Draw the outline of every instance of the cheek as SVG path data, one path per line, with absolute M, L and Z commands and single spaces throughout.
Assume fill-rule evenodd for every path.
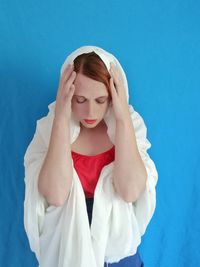
M 96 108 L 98 113 L 102 115 L 107 111 L 108 106 L 107 102 L 106 104 L 101 104 L 97 105 L 97 107 Z
M 76 103 L 72 103 L 72 112 L 78 116 L 79 116 L 84 112 L 84 108 L 83 105 L 79 105 Z
M 72 102 L 72 111 L 75 115 L 77 118 L 81 118 L 87 116 L 87 114 L 88 110 L 87 105 L 82 104 L 78 104 L 74 102 Z M 103 117 L 107 111 L 109 106 L 109 103 L 105 103 L 107 104 L 100 104 L 96 105 L 95 114 L 96 115 L 100 117 Z
M 107 102 L 104 107 L 105 113 L 107 111 L 110 106 L 110 102 Z

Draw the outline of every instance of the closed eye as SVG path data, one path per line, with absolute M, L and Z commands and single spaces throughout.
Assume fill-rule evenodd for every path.
M 103 100 L 100 101 L 98 101 L 96 102 L 102 104 L 106 102 L 106 100 L 102 101 Z
M 108 98 L 106 97 L 107 98 L 103 97 L 102 98 L 96 99 L 96 102 L 100 104 L 101 104 L 105 103 Z M 83 98 L 82 99 L 81 101 L 79 97 L 79 100 L 77 97 L 76 101 L 77 103 L 81 103 L 80 104 L 85 102 L 87 100 Z
M 77 103 L 84 103 L 86 101 L 80 101 L 76 100 Z
M 96 100 L 97 103 L 102 104 L 106 102 L 104 99 L 104 101 L 100 100 L 101 101 Z M 80 104 L 86 102 L 84 101 L 80 101 L 76 100 L 78 101 L 76 102 Z

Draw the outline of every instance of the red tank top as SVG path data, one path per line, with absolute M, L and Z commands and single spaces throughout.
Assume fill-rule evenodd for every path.
M 72 157 L 74 163 L 74 167 L 80 179 L 85 195 L 86 198 L 93 198 L 96 185 L 98 181 L 102 168 L 106 165 L 107 165 L 113 161 L 114 161 L 115 153 L 115 146 L 113 145 L 114 146 L 110 149 L 102 153 L 95 155 L 90 156 L 86 155 L 83 155 L 73 151 L 71 151 Z

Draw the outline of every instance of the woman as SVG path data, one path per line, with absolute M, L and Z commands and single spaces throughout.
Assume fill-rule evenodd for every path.
M 40 256 L 38 251 L 37 257 L 40 262 L 41 266 L 62 266 L 66 263 L 70 266 L 78 267 L 83 266 L 100 267 L 104 258 L 104 266 L 130 266 L 134 267 L 145 266 L 137 250 L 140 239 L 139 234 L 143 234 L 146 229 L 136 225 L 133 216 L 140 222 L 141 218 L 141 212 L 140 207 L 148 208 L 149 214 L 146 225 L 150 220 L 155 208 L 155 195 L 144 206 L 144 200 L 150 189 L 155 194 L 154 188 L 157 180 L 155 165 L 152 166 L 155 183 L 147 187 L 150 162 L 145 161 L 142 153 L 136 143 L 137 139 L 131 117 L 127 99 L 126 83 L 124 83 L 122 72 L 117 64 L 112 63 L 107 60 L 109 56 L 102 49 L 95 47 L 83 47 L 71 54 L 74 64 L 69 65 L 69 56 L 63 65 L 59 85 L 54 112 L 51 129 L 51 135 L 49 139 L 47 153 L 43 153 L 40 163 L 37 168 L 38 186 L 38 193 L 46 205 L 43 220 L 39 232 Z M 91 240 L 87 242 L 88 251 L 80 244 L 85 237 L 78 236 L 83 234 L 83 230 L 78 232 L 75 226 L 82 211 L 75 212 L 75 203 L 80 206 L 83 199 L 76 202 L 75 197 L 82 194 L 76 187 L 73 170 L 80 181 L 84 193 L 89 225 L 91 229 L 91 234 L 94 238 L 90 249 Z M 114 175 L 107 180 L 107 188 L 104 184 L 105 197 L 113 196 L 112 202 L 108 200 L 104 208 L 110 211 L 105 216 L 105 221 L 113 221 L 109 224 L 102 226 L 102 219 L 99 199 L 106 202 L 99 191 L 101 181 L 106 181 L 103 175 L 110 166 L 114 166 L 111 172 L 106 172 Z M 82 253 L 66 257 L 66 248 L 69 241 L 69 230 L 65 241 L 63 241 L 67 226 L 67 221 L 70 229 L 75 228 L 72 232 L 78 235 L 76 246 L 80 245 Z M 138 228 L 137 235 L 134 231 L 135 244 L 131 244 L 131 238 L 127 239 L 130 233 L 125 234 L 125 230 L 122 213 L 127 208 L 126 216 L 130 216 L 134 223 L 129 225 Z M 112 123 L 115 122 L 115 133 L 114 138 L 109 131 L 109 124 L 106 120 L 106 116 L 111 107 L 113 114 Z M 75 138 L 70 138 L 75 133 L 71 131 L 70 125 L 72 118 L 80 127 Z M 55 256 L 49 261 L 51 251 L 56 251 L 59 256 Z M 119 233 L 115 233 L 115 226 L 121 223 L 121 227 Z M 29 150 L 25 159 L 25 166 L 28 172 L 28 160 Z M 123 248 L 118 247 L 112 240 L 117 239 Z M 57 245 L 52 246 L 48 243 L 53 240 L 57 240 Z M 122 239 L 129 249 L 125 250 L 120 237 L 124 235 Z M 86 253 L 91 254 L 91 258 L 84 262 Z M 26 231 L 30 233 L 28 223 L 25 219 Z M 134 204 L 135 213 L 128 209 Z M 72 235 L 71 244 L 77 238 Z M 25 218 L 28 217 L 28 212 L 25 208 Z M 73 222 L 73 213 L 78 216 Z M 98 222 L 100 233 L 98 237 L 97 226 Z M 61 216 L 66 224 L 64 229 Z M 28 203 L 28 194 L 24 202 Z M 144 144 L 149 145 L 146 138 Z M 117 213 L 121 204 L 121 212 Z M 96 205 L 93 212 L 94 200 Z M 109 69 L 107 63 L 111 63 Z M 32 250 L 34 245 L 32 240 Z M 81 258 L 77 262 L 77 257 Z M 147 153 L 144 158 L 147 159 Z

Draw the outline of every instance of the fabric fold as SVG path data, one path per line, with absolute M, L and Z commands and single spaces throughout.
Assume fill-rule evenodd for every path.
M 46 200 L 38 191 L 38 177 L 48 149 L 55 110 L 55 101 L 48 105 L 49 111 L 46 116 L 37 121 L 36 131 L 32 140 L 27 149 L 24 157 L 25 177 L 24 223 L 31 250 L 35 253 L 40 267 L 63 267 L 67 266 L 80 267 L 103 267 L 105 262 L 111 263 L 118 262 L 123 258 L 130 256 L 135 254 L 141 241 L 141 237 L 145 232 L 155 210 L 156 202 L 156 192 L 155 188 L 158 180 L 158 175 L 155 164 L 146 151 L 152 146 L 147 137 L 147 128 L 140 114 L 134 110 L 133 106 L 129 104 L 129 109 L 136 136 L 137 145 L 142 159 L 146 168 L 148 176 L 145 190 L 138 200 L 133 203 L 123 201 L 114 190 L 112 173 L 113 175 L 114 161 L 103 167 L 95 189 L 91 226 L 89 227 L 85 197 L 81 183 L 77 173 L 73 165 L 73 180 L 69 195 L 67 199 L 63 205 L 58 207 L 49 205 Z M 75 57 L 83 53 L 94 51 L 99 54 L 107 67 L 109 72 L 109 66 L 110 62 L 115 62 L 121 70 L 124 80 L 128 102 L 129 97 L 128 90 L 128 86 L 125 74 L 119 62 L 113 55 L 98 47 L 92 46 L 83 46 L 69 55 L 65 61 L 61 69 L 61 74 L 68 63 L 71 64 Z M 105 117 L 105 121 L 108 127 L 107 133 L 114 145 L 115 129 L 115 121 L 113 112 L 110 106 Z M 75 141 L 80 132 L 80 124 L 74 119 L 73 114 L 70 122 L 71 144 Z

